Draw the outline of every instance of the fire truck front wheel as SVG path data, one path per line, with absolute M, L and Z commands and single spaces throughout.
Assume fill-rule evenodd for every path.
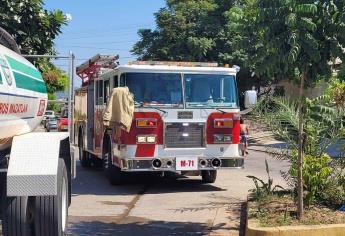
M 203 170 L 202 172 L 201 170 L 202 182 L 205 183 L 214 183 L 216 181 L 217 175 L 217 171 L 215 170 Z
M 126 173 L 122 172 L 121 169 L 113 164 L 112 161 L 111 147 L 110 145 L 106 145 L 105 149 L 104 147 L 103 159 L 103 163 L 105 174 L 107 178 L 112 185 L 117 185 L 124 184 L 126 180 Z

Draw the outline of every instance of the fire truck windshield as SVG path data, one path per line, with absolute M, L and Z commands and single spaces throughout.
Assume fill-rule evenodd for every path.
M 145 107 L 171 107 L 182 108 L 185 100 L 186 108 L 238 108 L 238 100 L 235 76 L 230 75 L 208 74 L 194 74 L 172 73 L 149 73 L 129 72 L 121 74 L 121 83 L 129 88 L 129 90 L 133 93 L 136 106 Z M 184 95 L 182 87 L 184 84 Z M 185 97 L 183 100 L 183 94 Z M 184 81 L 182 82 L 182 77 Z
M 142 106 L 148 105 L 151 106 L 162 106 L 179 107 L 183 107 L 182 91 L 181 74 L 163 73 L 125 73 L 121 75 L 121 79 L 124 83 L 134 95 L 134 99 L 136 103 Z
M 238 107 L 238 102 L 236 82 L 234 76 L 228 75 L 206 74 L 185 74 L 184 77 L 186 104 L 186 108 L 195 108 L 199 107 L 208 108 L 234 108 Z

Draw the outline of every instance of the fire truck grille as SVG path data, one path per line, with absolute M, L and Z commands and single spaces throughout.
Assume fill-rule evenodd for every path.
M 170 148 L 194 148 L 203 147 L 205 146 L 204 135 L 204 124 L 202 123 L 166 123 L 165 138 L 165 147 Z

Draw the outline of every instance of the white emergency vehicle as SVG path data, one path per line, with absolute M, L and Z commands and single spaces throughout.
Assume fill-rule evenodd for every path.
M 120 184 L 124 182 L 128 172 L 156 171 L 165 172 L 191 173 L 201 175 L 204 183 L 213 183 L 216 179 L 218 169 L 244 168 L 244 158 L 239 154 L 240 132 L 240 112 L 236 82 L 237 68 L 218 67 L 216 63 L 166 62 L 133 62 L 126 65 L 117 65 L 115 57 L 97 55 L 77 68 L 77 73 L 83 80 L 83 85 L 75 94 L 75 135 L 78 142 L 81 164 L 88 167 L 95 157 L 98 163 L 102 163 L 107 176 L 112 184 Z M 122 130 L 120 135 L 115 135 L 115 130 L 103 127 L 103 116 L 112 88 L 127 86 L 134 96 L 135 104 L 134 118 L 129 132 Z

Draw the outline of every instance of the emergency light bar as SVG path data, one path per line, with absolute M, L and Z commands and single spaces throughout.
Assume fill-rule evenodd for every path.
M 132 61 L 127 63 L 129 64 L 127 65 L 153 65 L 151 66 L 157 65 L 174 66 L 193 67 L 218 67 L 218 63 L 199 62 L 187 62 L 169 61 Z

